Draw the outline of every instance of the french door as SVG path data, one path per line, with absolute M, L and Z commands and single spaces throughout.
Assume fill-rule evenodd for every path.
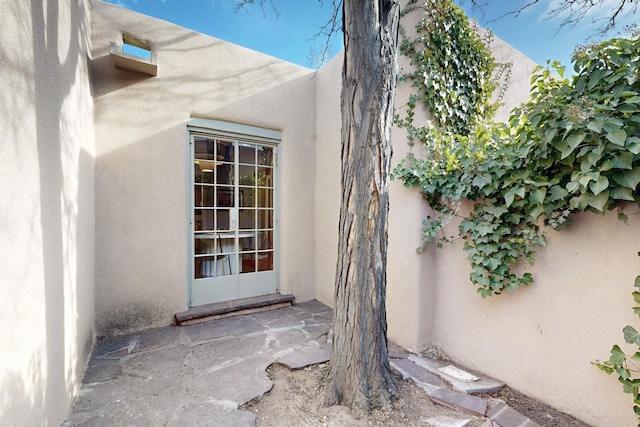
M 273 293 L 277 292 L 276 257 L 275 185 L 276 179 L 276 146 L 262 142 L 223 136 L 209 135 L 191 132 L 190 137 L 192 168 L 191 178 L 192 190 L 190 207 L 191 213 L 191 269 L 190 306 L 195 306 Z

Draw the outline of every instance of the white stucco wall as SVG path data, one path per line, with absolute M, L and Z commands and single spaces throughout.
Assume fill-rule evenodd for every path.
M 2 264 L 0 271 L 0 426 L 60 425 L 67 416 L 73 396 L 79 385 L 93 340 L 94 230 L 93 172 L 94 168 L 93 107 L 87 69 L 88 18 L 83 0 L 68 1 L 0 2 L 0 185 L 0 257 Z
M 95 86 L 97 162 L 96 166 L 97 238 L 97 325 L 99 334 L 109 334 L 171 323 L 173 314 L 187 308 L 188 225 L 187 220 L 187 120 L 193 116 L 247 124 L 281 131 L 280 158 L 280 218 L 281 236 L 280 292 L 294 294 L 298 302 L 314 298 L 314 163 L 315 120 L 313 71 L 262 54 L 112 5 L 96 2 L 92 10 L 93 58 L 91 66 Z M 151 77 L 115 68 L 108 54 L 109 41 L 119 40 L 121 30 L 152 42 L 157 52 L 159 76 Z
M 622 327 L 639 323 L 631 308 L 634 304 L 631 294 L 635 277 L 640 273 L 640 259 L 637 255 L 640 238 L 640 217 L 631 214 L 628 225 L 618 221 L 615 211 L 604 216 L 588 213 L 575 216 L 571 225 L 559 232 L 549 230 L 547 246 L 538 250 L 536 265 L 530 270 L 534 276 L 534 283 L 526 288 L 485 299 L 478 296 L 468 277 L 470 270 L 461 242 L 437 251 L 438 294 L 435 344 L 465 366 L 486 373 L 507 383 L 512 387 L 596 426 L 602 427 L 635 425 L 631 396 L 622 393 L 622 387 L 614 376 L 608 376 L 590 364 L 597 359 L 607 360 L 612 344 L 624 344 Z M 625 213 L 638 213 L 638 207 L 629 205 L 624 208 Z
M 327 305 L 333 306 L 338 242 L 338 225 L 340 206 L 341 170 L 341 116 L 340 105 L 341 77 L 343 56 L 342 52 L 317 71 L 316 80 L 316 113 L 315 180 L 315 278 L 315 298 Z

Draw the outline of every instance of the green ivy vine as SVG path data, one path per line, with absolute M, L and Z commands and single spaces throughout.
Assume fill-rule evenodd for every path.
M 545 246 L 545 227 L 560 229 L 568 223 L 571 214 L 584 211 L 605 212 L 626 201 L 640 203 L 637 188 L 640 181 L 640 39 L 617 38 L 588 47 L 574 63 L 575 75 L 570 79 L 563 78 L 564 68 L 557 62 L 537 69 L 533 77 L 530 100 L 512 111 L 508 123 L 493 123 L 491 118 L 496 106 L 491 100 L 497 77 L 507 75 L 508 67 L 497 67 L 481 37 L 469 24 L 465 14 L 451 2 L 429 0 L 424 5 L 430 16 L 417 25 L 419 39 L 403 42 L 402 52 L 410 57 L 416 71 L 405 77 L 418 89 L 408 102 L 405 116 L 396 118 L 397 124 L 407 130 L 410 145 L 421 143 L 426 155 L 420 158 L 412 152 L 394 169 L 394 177 L 402 179 L 405 185 L 419 187 L 423 196 L 438 215 L 424 221 L 423 245 L 437 238 L 438 245 L 459 237 L 465 240 L 464 247 L 472 268 L 471 278 L 481 296 L 485 297 L 530 284 L 534 277 L 525 269 L 514 269 L 518 265 L 533 265 L 536 247 Z M 442 229 L 459 211 L 463 199 L 473 200 L 473 210 L 460 223 L 457 236 L 442 236 Z M 432 126 L 420 127 L 413 125 L 416 105 L 427 107 L 435 120 Z
M 463 11 L 450 0 L 427 0 L 423 5 L 425 16 L 416 26 L 416 31 L 419 37 L 414 39 L 404 36 L 400 47 L 401 53 L 411 59 L 412 73 L 403 76 L 403 80 L 410 80 L 417 91 L 409 100 L 405 127 L 414 131 L 412 124 L 413 114 L 417 102 L 421 102 L 428 109 L 440 128 L 454 134 L 466 135 L 474 126 L 478 118 L 491 117 L 499 105 L 499 101 L 492 101 L 491 96 L 498 85 L 493 73 L 497 67 L 504 71 L 509 68 L 503 64 L 498 67 L 488 47 L 494 35 L 489 31 L 480 36 L 477 25 L 471 25 Z M 410 1 L 406 12 L 416 9 L 416 0 Z

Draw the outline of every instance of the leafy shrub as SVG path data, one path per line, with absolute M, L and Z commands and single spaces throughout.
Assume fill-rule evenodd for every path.
M 435 125 L 421 128 L 413 124 L 415 104 L 421 101 L 428 110 L 434 108 L 425 98 L 433 99 L 433 88 L 420 90 L 409 102 L 406 117 L 396 119 L 398 125 L 407 129 L 411 145 L 419 142 L 426 148 L 426 158 L 419 158 L 411 153 L 394 169 L 394 176 L 403 180 L 406 186 L 417 186 L 426 200 L 440 214 L 424 222 L 424 245 L 441 234 L 442 228 L 459 212 L 462 199 L 474 201 L 472 212 L 460 222 L 457 236 L 439 237 L 439 244 L 458 237 L 465 239 L 464 249 L 472 266 L 471 281 L 478 286 L 478 292 L 484 297 L 532 283 L 533 278 L 530 272 L 515 274 L 512 266 L 524 262 L 533 266 L 536 248 L 545 245 L 545 227 L 559 229 L 565 226 L 574 212 L 589 211 L 602 213 L 626 202 L 640 203 L 637 190 L 640 179 L 640 39 L 616 38 L 588 47 L 574 64 L 575 76 L 563 79 L 564 69 L 558 62 L 537 69 L 532 78 L 530 100 L 512 111 L 508 123 L 495 123 L 490 120 L 491 107 L 472 112 L 473 118 L 465 121 L 469 126 L 450 126 L 447 120 L 435 120 Z M 436 80 L 418 75 L 408 76 L 416 87 L 432 86 Z M 464 90 L 481 91 L 485 104 L 491 95 L 486 84 L 474 83 Z M 460 59 L 484 66 L 478 55 L 464 56 Z M 406 50 L 418 61 L 422 58 L 413 51 Z M 440 49 L 438 55 L 445 55 L 447 51 Z M 454 108 L 465 109 L 462 103 Z

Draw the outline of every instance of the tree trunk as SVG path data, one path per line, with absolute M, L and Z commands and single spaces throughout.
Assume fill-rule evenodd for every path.
M 366 411 L 381 407 L 388 408 L 398 389 L 389 368 L 386 333 L 387 328 L 385 302 L 386 288 L 387 233 L 389 199 L 388 195 L 391 152 L 391 132 L 397 76 L 397 47 L 399 15 L 398 0 L 345 0 L 343 10 L 345 52 L 341 98 L 342 128 L 342 198 L 340 214 L 338 260 L 336 276 L 334 322 L 334 337 L 326 396 L 328 404 L 341 404 Z

